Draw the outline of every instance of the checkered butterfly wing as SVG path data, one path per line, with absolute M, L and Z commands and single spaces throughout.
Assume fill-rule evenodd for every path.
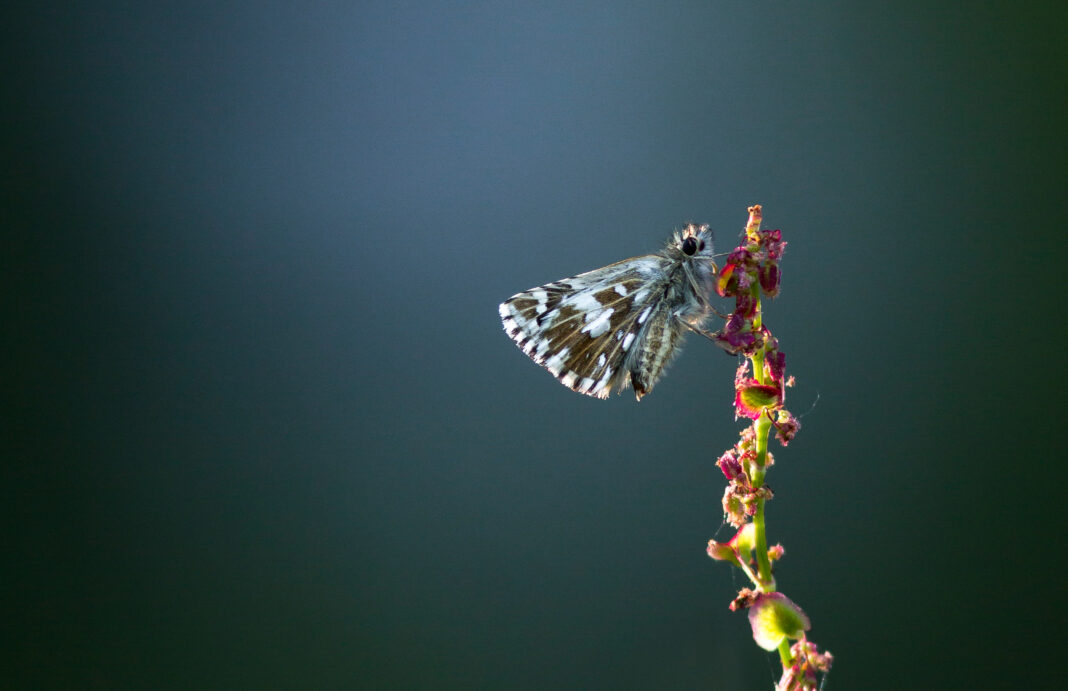
M 599 398 L 632 384 L 639 399 L 652 388 L 676 348 L 682 329 L 668 313 L 669 306 L 664 298 L 673 261 L 661 255 L 648 255 L 627 260 L 517 294 L 500 305 L 499 311 L 506 332 L 526 354 L 574 391 Z

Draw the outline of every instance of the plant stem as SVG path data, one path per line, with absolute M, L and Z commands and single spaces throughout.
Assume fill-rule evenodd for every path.
M 784 670 L 790 668 L 793 664 L 793 659 L 790 648 L 790 643 L 788 639 L 784 638 L 779 644 L 778 649 Z
M 762 589 L 766 592 L 775 591 L 775 584 L 771 574 L 770 560 L 768 556 L 765 523 L 765 498 L 761 496 L 757 500 L 756 511 L 753 518 L 756 543 L 755 548 L 758 571 Z M 772 425 L 769 411 L 765 411 L 754 423 L 755 439 L 757 456 L 752 473 L 751 482 L 754 489 L 763 487 L 766 470 L 768 436 Z M 766 383 L 764 368 L 764 347 L 760 347 L 750 358 L 754 378 L 762 384 Z M 752 289 L 756 300 L 756 307 L 754 319 L 754 329 L 759 330 L 762 324 L 762 317 L 759 285 L 754 285 Z
M 756 588 L 760 588 L 762 584 L 760 579 L 745 560 L 739 558 L 738 564 L 741 569 L 747 576 Z
M 770 560 L 768 555 L 765 525 L 765 498 L 761 496 L 757 500 L 756 509 L 753 519 L 755 531 L 755 544 L 754 548 L 762 590 L 772 593 L 775 589 L 775 585 L 771 572 Z M 768 436 L 772 424 L 768 415 L 763 415 L 754 422 L 757 457 L 751 481 L 754 489 L 762 488 L 766 469 Z

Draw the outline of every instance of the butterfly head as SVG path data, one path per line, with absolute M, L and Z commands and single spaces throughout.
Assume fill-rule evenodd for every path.
M 668 250 L 678 259 L 694 259 L 711 261 L 714 253 L 713 242 L 713 234 L 708 225 L 699 225 L 690 223 L 680 231 L 676 231 L 668 246 Z
M 690 222 L 680 231 L 676 231 L 673 237 L 668 243 L 665 254 L 669 259 L 688 265 L 688 270 L 706 295 L 711 293 L 717 271 L 714 259 L 714 251 L 713 234 L 708 225 L 699 225 Z

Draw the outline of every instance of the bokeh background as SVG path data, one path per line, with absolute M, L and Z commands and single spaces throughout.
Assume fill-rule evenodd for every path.
M 1063 674 L 1064 612 L 1063 281 L 1068 55 L 1064 3 L 980 3 L 496 3 L 72 3 L 13 11 L 4 25 L 3 195 L 4 509 L 5 688 L 770 689 L 778 661 L 754 646 L 744 616 L 725 609 L 742 581 L 704 555 L 706 540 L 731 534 L 721 525 L 722 476 L 712 463 L 738 434 L 730 405 L 735 361 L 695 338 L 649 398 L 597 401 L 571 393 L 520 353 L 501 331 L 496 304 L 517 291 L 655 249 L 686 220 L 711 223 L 724 250 L 732 246 L 753 202 L 788 241 L 782 293 L 766 313 L 799 382 L 788 402 L 805 426 L 770 474 L 769 538 L 786 546 L 778 583 L 813 619 L 811 637 L 838 657 L 826 689 L 1055 688 Z

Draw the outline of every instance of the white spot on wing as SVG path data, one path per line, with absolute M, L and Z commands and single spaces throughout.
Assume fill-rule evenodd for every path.
M 629 348 L 635 337 L 634 333 L 629 333 L 623 341 L 622 348 L 625 352 Z
M 530 324 L 530 320 L 527 319 L 520 314 L 516 311 L 514 309 L 511 318 L 518 327 L 519 328 L 525 331 L 532 331 L 532 329 L 528 329 L 528 325 Z
M 566 347 L 556 353 L 545 362 L 545 367 L 555 374 L 557 374 L 562 367 L 566 359 L 570 348 Z
M 598 367 L 602 367 L 605 365 L 606 361 L 606 357 L 604 353 L 601 353 L 598 358 Z
M 602 311 L 598 317 L 583 327 L 582 332 L 588 332 L 591 338 L 595 338 L 599 337 L 608 331 L 612 327 L 609 320 L 614 310 L 611 307 Z
M 624 297 L 628 294 L 626 287 L 622 284 L 617 284 L 615 287 L 615 292 L 619 294 L 620 296 Z
M 640 325 L 647 319 L 651 311 L 652 307 L 651 305 L 645 309 L 639 316 L 637 321 Z
M 581 312 L 592 312 L 599 311 L 603 306 L 596 298 L 592 292 L 581 292 L 570 297 L 565 301 L 572 305 L 576 309 Z
M 608 368 L 605 373 L 603 377 L 599 380 L 594 388 L 595 391 L 602 392 L 604 392 L 600 394 L 602 397 L 608 393 L 605 391 L 603 391 L 607 386 L 613 372 L 611 368 Z

